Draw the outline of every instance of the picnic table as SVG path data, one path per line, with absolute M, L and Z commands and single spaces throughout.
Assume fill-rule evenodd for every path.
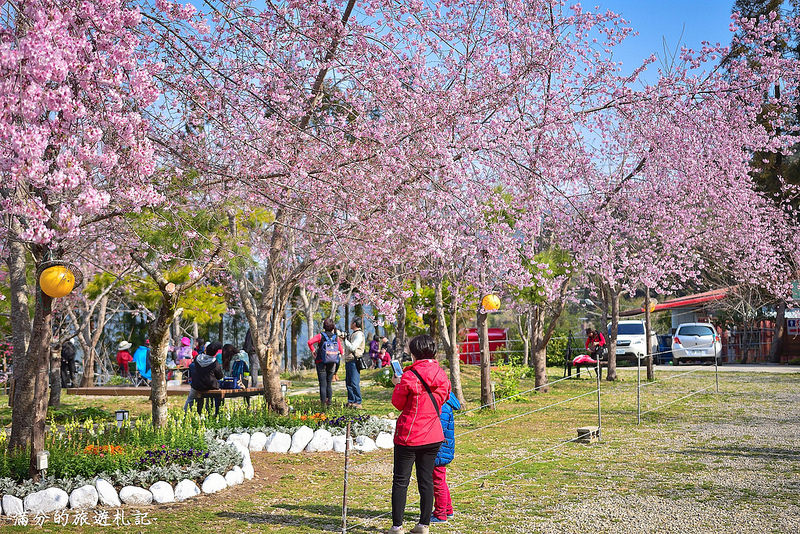
M 67 393 L 70 394 L 88 396 L 149 396 L 151 391 L 151 387 L 140 386 L 136 387 L 128 386 L 98 386 L 94 387 L 87 387 L 67 388 Z M 264 386 L 253 387 L 234 389 L 215 389 L 204 392 L 200 392 L 200 397 L 217 397 L 222 399 L 242 397 L 248 400 L 251 397 L 264 394 Z M 191 387 L 187 385 L 173 387 L 168 387 L 166 390 L 168 396 L 187 396 Z M 289 386 L 289 382 L 281 381 Z
M 228 398 L 244 397 L 247 401 L 251 396 L 264 395 L 264 386 L 261 387 L 252 387 L 233 389 L 215 389 L 197 393 L 199 398 L 214 397 L 223 399 Z

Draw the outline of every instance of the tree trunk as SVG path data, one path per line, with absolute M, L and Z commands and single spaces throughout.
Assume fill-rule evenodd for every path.
M 449 325 L 445 318 L 442 291 L 442 285 L 443 281 L 439 280 L 435 285 L 435 311 L 440 327 L 441 340 L 443 345 L 448 362 L 450 373 L 451 389 L 463 407 L 466 402 L 464 398 L 461 380 L 457 322 L 458 312 L 455 296 L 451 296 L 451 301 L 449 309 L 450 317 Z
M 299 287 L 299 295 L 303 305 L 303 314 L 306 322 L 307 338 L 310 339 L 314 334 L 314 315 L 318 307 L 319 299 L 315 296 L 310 296 L 305 287 Z
M 218 336 L 219 342 L 224 344 L 224 313 L 220 315 L 220 320 L 218 328 Z
M 94 325 L 92 323 L 93 307 L 86 308 L 89 315 L 85 319 L 85 327 L 83 335 L 78 337 L 84 351 L 83 374 L 81 382 L 81 387 L 90 387 L 94 385 L 94 370 L 97 353 L 96 348 L 102 334 L 106 319 L 108 299 L 107 293 L 100 298 L 97 309 L 97 316 Z
M 178 292 L 162 289 L 162 302 L 158 313 L 149 329 L 151 369 L 151 393 L 150 398 L 151 404 L 152 422 L 153 428 L 162 428 L 166 425 L 168 412 L 167 401 L 166 370 L 165 366 L 170 339 L 169 335 L 170 327 L 175 316 L 178 298 Z
M 522 365 L 530 367 L 532 365 L 531 354 L 532 324 L 532 312 L 529 306 L 524 314 L 517 316 L 517 327 L 522 343 L 522 349 L 523 353 L 522 360 Z
M 784 334 L 785 324 L 786 301 L 780 301 L 776 309 L 776 317 L 772 342 L 770 348 L 768 361 L 775 363 L 780 363 L 780 351 L 782 344 L 782 339 Z
M 175 345 L 180 346 L 180 341 L 183 336 L 182 335 L 180 320 L 183 312 L 183 308 L 178 308 L 175 313 L 173 320 L 173 338 L 175 342 Z
M 458 310 L 456 305 L 452 304 L 450 310 L 450 317 L 449 334 L 451 342 L 448 355 L 451 385 L 452 390 L 462 406 L 466 406 L 466 400 L 463 393 L 460 366 L 460 355 L 458 343 L 458 335 L 457 324 Z
M 616 366 L 616 346 L 618 330 L 619 316 L 619 300 L 620 296 L 618 291 L 609 287 L 608 294 L 610 299 L 611 317 L 611 326 L 608 337 L 608 364 L 607 381 L 614 381 L 617 379 Z M 606 328 L 604 323 L 603 328 Z
M 477 313 L 477 328 L 479 340 L 480 352 L 481 391 L 481 405 L 494 410 L 494 403 L 492 398 L 491 385 L 491 366 L 488 335 L 488 314 L 480 312 L 480 308 Z
M 651 323 L 651 313 L 650 309 L 651 305 L 649 287 L 645 287 L 645 302 L 644 306 L 645 310 L 645 333 L 646 355 L 647 381 L 653 381 L 654 379 L 653 358 L 652 349 L 650 341 Z
M 281 370 L 287 370 L 289 365 L 289 346 L 286 341 L 289 333 L 287 329 L 291 326 L 287 324 L 284 317 L 282 321 L 281 335 L 279 345 L 279 351 L 283 356 Z
M 298 368 L 299 351 L 298 340 L 302 326 L 302 316 L 297 312 L 292 316 L 291 327 L 291 369 L 295 372 Z
M 14 372 L 12 376 L 12 390 L 15 377 L 26 375 L 27 362 L 26 355 L 31 333 L 31 321 L 28 297 L 30 290 L 27 280 L 26 265 L 26 249 L 20 242 L 14 239 L 8 239 L 8 255 L 7 262 L 9 275 L 8 279 L 10 294 L 10 318 L 12 334 L 13 352 L 12 356 Z M 9 443 L 11 448 L 26 447 L 30 441 L 30 432 L 28 428 L 27 433 L 17 433 L 14 437 L 21 441 Z M 13 407 L 13 402 L 16 395 L 12 394 L 9 398 L 9 405 Z M 19 224 L 16 219 L 12 217 L 12 229 Z M 24 393 L 30 397 L 32 401 L 33 390 Z M 19 234 L 15 229 L 14 233 Z
M 398 309 L 396 321 L 397 325 L 396 335 L 397 345 L 397 350 L 398 354 L 395 355 L 395 359 L 402 360 L 402 356 L 405 351 L 406 343 L 406 315 L 405 300 L 401 299 Z
M 35 481 L 39 481 L 39 473 L 36 469 L 36 455 L 43 449 L 48 397 L 50 346 L 52 334 L 52 299 L 41 291 L 37 283 L 37 299 L 31 336 L 27 354 L 28 365 L 27 374 L 16 382 L 14 409 L 12 413 L 12 444 L 18 441 L 15 437 L 15 427 L 25 433 L 30 432 L 30 454 L 29 475 Z M 26 405 L 30 396 L 23 393 L 26 388 L 32 392 L 30 403 Z
M 59 349 L 50 351 L 49 366 L 49 373 L 50 393 L 49 395 L 48 406 L 56 408 L 60 407 L 61 387 L 61 375 L 60 371 L 61 357 L 60 351 L 61 347 L 57 347 Z
M 265 350 L 262 360 L 263 380 L 265 391 L 265 399 L 269 409 L 283 415 L 288 414 L 288 406 L 280 388 L 280 338 L 285 329 L 281 319 L 285 309 L 286 302 L 276 302 L 275 307 L 272 311 L 269 329 L 264 330 L 269 332 L 268 345 L 260 344 Z
M 534 306 L 531 323 L 532 327 L 531 340 L 531 344 L 533 348 L 533 364 L 535 376 L 535 382 L 536 392 L 545 393 L 549 391 L 546 364 L 546 350 L 549 339 L 545 336 L 544 327 L 544 311 L 541 306 Z

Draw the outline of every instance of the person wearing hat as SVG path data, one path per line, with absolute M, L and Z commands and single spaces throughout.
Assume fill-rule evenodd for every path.
M 130 342 L 126 341 L 121 341 L 118 345 L 118 350 L 116 360 L 119 366 L 120 371 L 122 376 L 129 377 L 129 363 L 134 359 L 128 349 L 132 346 Z
M 178 366 L 181 367 L 188 368 L 193 360 L 191 342 L 190 338 L 184 336 L 181 339 L 180 346 L 175 351 L 175 359 Z

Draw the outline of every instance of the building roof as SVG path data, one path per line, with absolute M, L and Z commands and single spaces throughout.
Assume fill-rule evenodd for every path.
M 696 308 L 703 304 L 723 299 L 731 288 L 721 288 L 705 292 L 671 299 L 655 305 L 653 312 L 675 309 L 686 308 Z M 632 316 L 642 314 L 646 311 L 641 307 L 627 310 L 620 312 L 620 316 Z

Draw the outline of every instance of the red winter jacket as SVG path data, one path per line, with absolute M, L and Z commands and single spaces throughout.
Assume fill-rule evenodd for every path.
M 403 374 L 399 383 L 395 386 L 392 397 L 392 403 L 401 413 L 398 418 L 395 432 L 394 443 L 398 445 L 411 446 L 418 446 L 441 442 L 444 438 L 443 432 L 439 415 L 424 387 L 417 376 L 407 369 Z M 426 382 L 431 390 L 437 404 L 440 408 L 449 397 L 452 388 L 446 373 L 435 359 L 423 359 L 415 362 L 410 369 L 416 370 Z

